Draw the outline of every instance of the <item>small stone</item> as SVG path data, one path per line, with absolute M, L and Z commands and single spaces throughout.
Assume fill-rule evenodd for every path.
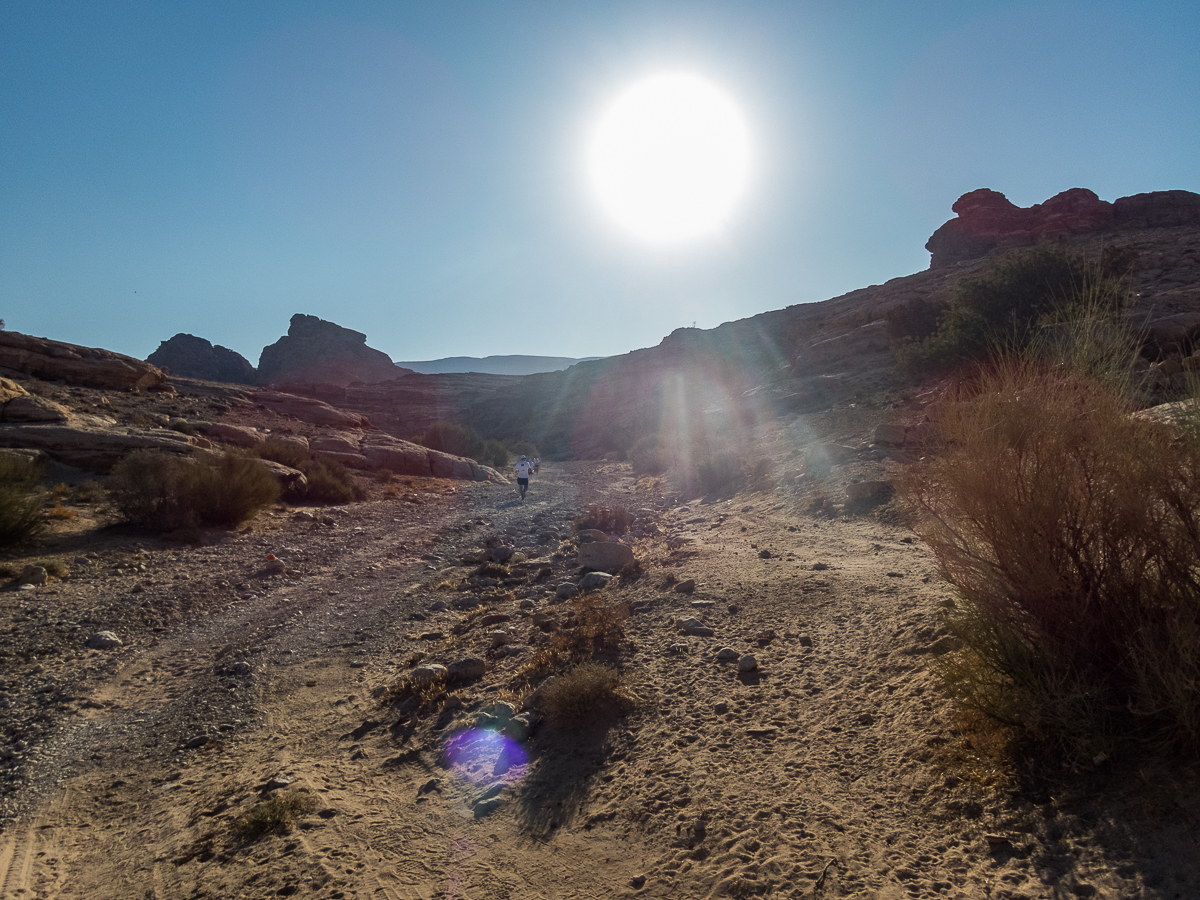
M 22 585 L 43 585 L 47 583 L 48 577 L 47 571 L 44 567 L 33 565 L 26 565 L 16 580 Z
M 758 557 L 764 559 L 768 559 L 772 558 L 772 554 L 770 550 L 764 549 L 759 552 Z
M 508 632 L 501 630 L 496 630 L 488 633 L 488 638 L 492 649 L 497 649 L 508 644 L 511 638 Z
M 674 591 L 678 593 L 690 594 L 696 589 L 696 583 L 694 579 L 688 579 L 675 585 Z
M 122 642 L 112 631 L 100 631 L 94 633 L 87 638 L 86 645 L 89 649 L 108 650 L 122 646 Z
M 729 710 L 729 704 L 725 701 L 720 701 L 714 705 L 714 712 L 718 714 L 726 714 Z
M 238 661 L 233 664 L 230 669 L 230 673 L 235 676 L 241 678 L 247 678 L 253 674 L 253 668 L 247 661 Z
M 759 631 L 756 635 L 755 640 L 761 644 L 767 643 L 775 639 L 776 635 L 775 631 L 772 629 L 765 629 Z
M 205 745 L 209 742 L 210 738 L 208 734 L 198 734 L 186 740 L 183 745 L 185 749 L 196 749 Z
M 423 685 L 432 683 L 440 679 L 444 679 L 448 677 L 448 671 L 447 667 L 436 663 L 432 663 L 419 666 L 411 671 L 410 676 L 414 683 Z
M 530 599 L 527 598 L 520 601 L 518 608 L 522 610 L 529 610 L 534 609 L 536 604 Z
M 277 775 L 269 779 L 264 786 L 265 790 L 269 791 L 276 790 L 289 786 L 294 783 L 294 777 L 283 775 Z
M 486 661 L 478 657 L 467 657 L 456 661 L 448 667 L 448 677 L 453 680 L 469 680 L 482 677 L 486 671 Z
M 274 574 L 283 574 L 286 570 L 286 565 L 281 559 L 275 558 L 267 561 L 265 568 L 267 572 Z
M 739 654 L 733 648 L 725 647 L 718 651 L 717 655 L 717 659 L 721 661 L 731 661 L 739 658 Z
M 814 646 L 813 645 L 812 637 L 806 634 L 801 634 L 797 639 L 797 641 L 801 646 L 810 647 Z
M 575 585 L 568 583 L 564 583 L 557 586 L 555 596 L 560 599 L 569 599 L 579 593 L 578 589 Z
M 696 619 L 690 617 L 678 621 L 677 626 L 681 631 L 687 634 L 697 636 L 713 636 L 714 630 Z
M 630 881 L 630 886 L 636 889 L 641 889 L 645 884 L 648 878 L 644 875 L 640 874 L 633 877 Z
M 450 607 L 442 600 L 438 600 L 430 605 L 429 612 L 433 613 L 445 611 Z
M 758 667 L 758 663 L 755 657 L 750 654 L 746 654 L 739 659 L 738 664 L 738 670 L 743 673 L 755 671 Z
M 474 808 L 474 814 L 475 818 L 480 818 L 485 817 L 498 809 L 502 801 L 500 797 L 493 797 L 477 803 Z
M 580 582 L 580 588 L 585 591 L 592 591 L 604 588 L 611 580 L 613 576 L 607 573 L 601 572 L 589 572 L 583 576 Z
M 811 565 L 811 571 L 824 571 L 829 569 L 831 567 L 827 564 L 822 562 L 816 562 Z

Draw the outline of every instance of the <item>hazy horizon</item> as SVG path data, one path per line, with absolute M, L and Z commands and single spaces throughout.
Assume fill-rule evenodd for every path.
M 927 267 L 924 243 L 963 192 L 987 186 L 1025 207 L 1072 187 L 1091 188 L 1104 200 L 1152 190 L 1200 190 L 1200 72 L 1194 64 L 1200 8 L 1193 4 L 739 2 L 483 3 L 295 0 L 285 4 L 9 0 L 0 9 L 0 313 L 12 329 L 144 358 L 175 333 L 193 333 L 256 360 L 300 311 L 360 332 L 395 361 L 516 355 L 602 358 L 653 345 L 679 326 L 705 328 L 797 303 L 819 301 Z M 682 73 L 714 87 L 744 126 L 745 177 L 730 178 L 729 203 L 698 238 L 658 244 L 637 202 L 658 187 L 653 181 L 596 185 L 596 131 L 616 99 L 660 73 Z M 612 196 L 635 201 L 633 220 L 612 207 Z

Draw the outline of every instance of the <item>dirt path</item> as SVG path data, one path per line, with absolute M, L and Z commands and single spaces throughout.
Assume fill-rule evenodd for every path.
M 903 530 L 867 520 L 829 520 L 800 515 L 786 496 L 769 492 L 661 508 L 618 466 L 567 465 L 545 469 L 523 505 L 509 488 L 476 484 L 424 495 L 420 505 L 384 500 L 333 513 L 336 526 L 282 516 L 216 550 L 175 555 L 178 567 L 233 566 L 277 552 L 290 574 L 250 581 L 241 596 L 122 652 L 38 749 L 28 768 L 28 813 L 6 829 L 0 844 L 0 898 L 353 898 L 848 897 L 1168 897 L 1198 871 L 1192 862 L 1159 863 L 1154 885 L 1131 843 L 1047 799 L 991 794 L 937 761 L 959 736 L 923 660 L 948 646 L 933 613 L 948 597 L 926 552 Z M 502 744 L 473 726 L 539 640 L 525 616 L 555 604 L 535 579 L 480 589 L 487 610 L 510 617 L 511 647 L 491 652 L 485 632 L 437 602 L 459 595 L 436 588 L 471 572 L 458 558 L 497 536 L 554 570 L 553 582 L 574 571 L 571 559 L 550 556 L 580 508 L 597 499 L 646 510 L 661 534 L 638 542 L 648 573 L 637 581 L 609 584 L 604 593 L 631 605 L 623 663 L 641 700 L 630 715 L 569 734 L 544 725 L 522 744 Z M 464 688 L 460 706 L 426 718 L 404 716 L 377 698 L 419 652 L 444 663 L 472 653 L 489 659 L 486 675 Z M 317 800 L 293 831 L 246 842 L 234 838 L 233 823 L 269 793 L 300 789 Z M 726 646 L 757 657 L 758 670 L 745 673 L 715 657 Z M 699 618 L 714 634 L 688 637 L 677 626 L 682 617 Z M 1194 821 L 1173 834 L 1177 842 L 1194 841 Z M 691 594 L 672 589 L 690 578 L 697 583 Z

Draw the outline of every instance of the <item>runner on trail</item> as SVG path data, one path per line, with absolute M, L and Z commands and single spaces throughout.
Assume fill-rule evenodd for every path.
M 520 498 L 523 503 L 524 500 L 533 468 L 533 464 L 529 461 L 525 455 L 521 455 L 520 459 L 514 468 L 520 493 Z

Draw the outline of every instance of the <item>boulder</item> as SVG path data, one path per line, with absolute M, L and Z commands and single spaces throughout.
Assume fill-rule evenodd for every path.
M 350 452 L 318 451 L 313 453 L 314 457 L 338 463 L 347 467 L 360 470 L 372 470 L 374 466 L 370 459 L 363 454 Z
M 256 461 L 260 466 L 268 471 L 285 490 L 291 488 L 302 491 L 307 485 L 307 477 L 299 470 L 267 459 L 257 459 Z
M 46 380 L 59 380 L 69 384 L 116 390 L 140 390 L 166 387 L 166 376 L 160 369 L 146 362 L 105 350 L 85 347 L 34 337 L 11 331 L 0 331 L 0 367 Z
M 309 448 L 314 453 L 323 452 L 360 454 L 360 436 L 344 433 L 330 433 L 314 437 L 309 442 Z
M 65 423 L 71 420 L 72 414 L 68 408 L 54 401 L 34 395 L 26 394 L 10 400 L 0 407 L 0 422 L 7 423 Z
M 92 634 L 86 640 L 86 646 L 90 649 L 109 650 L 122 646 L 122 642 L 115 633 L 108 631 L 100 631 Z
M 478 657 L 467 657 L 456 661 L 448 667 L 448 679 L 460 681 L 471 680 L 482 677 L 486 672 L 486 661 Z
M 213 423 L 205 427 L 205 435 L 214 440 L 241 447 L 253 447 L 264 442 L 268 438 L 266 434 L 253 427 L 219 423 Z
M 613 542 L 583 544 L 578 549 L 578 562 L 583 567 L 600 571 L 615 572 L 634 562 L 635 557 L 632 549 L 628 545 Z
M 289 416 L 314 425 L 336 428 L 361 428 L 368 427 L 369 423 L 363 416 L 335 408 L 322 401 L 285 392 L 261 390 L 253 394 L 253 402 L 264 406 L 281 415 Z
M 295 314 L 290 321 L 288 334 L 263 350 L 259 361 L 257 379 L 259 384 L 278 384 L 286 382 L 311 382 L 345 387 L 354 382 L 376 382 L 394 379 L 412 371 L 396 366 L 387 355 L 366 345 L 366 335 L 309 315 Z
M 387 469 L 398 474 L 428 477 L 431 473 L 427 448 L 384 434 L 370 433 L 362 441 L 360 452 L 377 468 Z
M 185 435 L 165 429 L 149 429 L 141 431 L 131 431 L 95 426 L 35 424 L 31 425 L 0 425 L 0 447 L 21 448 L 42 451 L 53 460 L 92 472 L 106 472 L 118 461 L 136 450 L 151 450 L 187 454 L 195 452 L 197 448 L 193 440 Z
M 27 396 L 27 392 L 21 385 L 16 382 L 6 378 L 0 378 L 0 403 L 6 403 L 18 397 Z
M 219 345 L 214 345 L 205 339 L 188 334 L 179 333 L 163 343 L 147 358 L 147 362 L 167 371 L 172 375 L 214 381 L 239 384 L 254 384 L 256 373 L 252 364 L 238 353 Z
M 585 591 L 593 591 L 602 589 L 611 581 L 613 576 L 604 572 L 594 571 L 586 574 L 580 580 L 579 587 Z

